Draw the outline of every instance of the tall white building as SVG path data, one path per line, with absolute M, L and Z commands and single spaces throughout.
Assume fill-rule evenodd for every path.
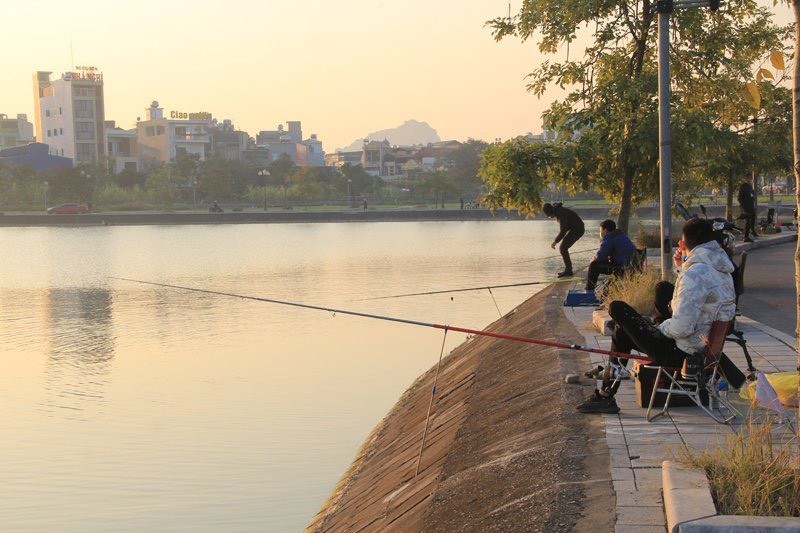
M 0 114 L 0 149 L 8 148 L 27 144 L 34 141 L 33 126 L 27 119 L 27 114 L 17 114 L 15 118 L 11 118 L 4 114 Z
M 93 67 L 78 67 L 75 72 L 65 72 L 59 79 L 51 80 L 51 72 L 39 71 L 33 75 L 36 139 L 50 147 L 50 154 L 72 158 L 75 164 L 97 162 L 105 156 L 103 75 Z

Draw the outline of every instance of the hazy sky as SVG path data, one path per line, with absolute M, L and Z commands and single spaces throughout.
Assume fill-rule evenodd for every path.
M 329 153 L 374 130 L 398 126 L 409 118 L 428 122 L 443 139 L 475 137 L 490 140 L 541 130 L 541 113 L 554 95 L 539 100 L 526 92 L 524 78 L 542 59 L 534 44 L 508 40 L 495 44 L 484 21 L 508 13 L 508 0 L 351 0 L 169 1 L 110 2 L 106 0 L 0 0 L 0 47 L 3 51 L 3 68 L 0 72 L 0 114 L 33 113 L 32 72 L 47 69 L 59 74 L 72 66 L 70 41 L 75 65 L 97 66 L 105 75 L 106 117 L 129 129 L 154 98 L 168 111 L 209 111 L 218 119 L 228 118 L 252 135 L 288 120 L 302 120 L 305 135 L 317 133 Z M 788 21 L 788 7 L 775 8 Z

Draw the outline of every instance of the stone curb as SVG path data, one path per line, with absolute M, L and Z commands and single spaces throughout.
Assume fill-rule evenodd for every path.
M 774 234 L 768 238 L 762 237 L 759 240 L 752 243 L 740 243 L 736 245 L 736 252 L 737 254 L 742 252 L 760 248 L 792 242 L 797 240 L 798 236 L 797 232 L 787 233 L 789 232 L 783 232 L 780 234 Z
M 794 533 L 800 531 L 800 519 L 788 517 L 771 517 L 749 516 L 717 515 L 708 480 L 703 470 L 684 468 L 669 460 L 662 463 L 663 499 L 668 533 L 755 533 L 759 532 Z
M 688 469 L 681 467 L 672 461 L 668 460 L 662 463 L 662 478 L 663 500 L 668 532 L 676 533 L 680 530 L 682 524 L 714 516 L 717 514 L 705 472 L 695 469 Z

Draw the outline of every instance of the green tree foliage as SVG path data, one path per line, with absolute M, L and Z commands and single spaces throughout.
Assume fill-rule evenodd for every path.
M 482 182 L 478 175 L 481 159 L 481 155 L 488 145 L 486 142 L 470 138 L 453 151 L 448 157 L 452 162 L 452 167 L 447 171 L 453 178 L 455 186 L 460 194 L 467 196 L 472 196 L 480 190 Z
M 529 90 L 540 96 L 554 86 L 567 90 L 566 96 L 553 103 L 545 118 L 545 126 L 559 132 L 558 142 L 567 146 L 556 153 L 566 156 L 555 175 L 566 188 L 597 189 L 619 204 L 619 226 L 626 231 L 634 204 L 654 197 L 657 190 L 657 114 L 656 17 L 651 0 L 602 2 L 591 0 L 525 0 L 518 14 L 489 21 L 497 41 L 513 35 L 524 41 L 535 38 L 542 53 L 552 56 L 530 74 Z M 697 153 L 715 144 L 714 133 L 730 128 L 748 105 L 740 93 L 745 81 L 752 77 L 751 67 L 767 51 L 780 48 L 787 31 L 772 24 L 770 11 L 759 7 L 754 0 L 731 0 L 716 13 L 701 9 L 675 11 L 671 18 L 671 48 L 674 161 L 674 173 L 689 176 L 685 166 L 693 163 Z M 579 34 L 591 37 L 585 50 L 565 54 L 565 49 Z
M 135 187 L 143 187 L 145 183 L 146 177 L 145 175 L 140 173 L 135 170 L 129 168 L 125 168 L 118 174 L 114 178 L 115 183 L 121 187 L 129 190 Z
M 76 202 L 89 202 L 92 200 L 95 183 L 95 177 L 88 172 L 86 168 L 74 167 L 59 167 L 52 175 L 49 180 L 49 194 L 53 201 Z
M 289 181 L 293 196 L 301 200 L 316 201 L 326 198 L 328 190 L 328 186 L 326 182 L 329 177 L 327 170 L 323 167 L 302 167 L 289 176 Z
M 424 195 L 426 194 L 432 196 L 434 200 L 443 199 L 448 195 L 452 195 L 458 192 L 458 188 L 452 175 L 448 172 L 437 170 L 438 171 L 426 172 L 421 175 L 417 189 Z
M 281 154 L 278 158 L 269 165 L 268 169 L 270 173 L 269 180 L 270 184 L 276 185 L 284 187 L 288 185 L 290 175 L 294 173 L 297 167 L 292 160 L 287 154 Z
M 479 170 L 479 174 L 489 187 L 489 191 L 483 199 L 487 206 L 493 209 L 501 207 L 510 208 L 517 208 L 524 213 L 536 213 L 541 209 L 542 201 L 541 192 L 552 178 L 553 163 L 556 159 L 554 152 L 558 150 L 557 146 L 540 143 L 531 144 L 518 139 L 490 145 L 484 151 Z
M 341 167 L 338 174 L 332 180 L 333 185 L 338 192 L 342 194 L 346 194 L 349 188 L 352 197 L 370 194 L 383 185 L 382 179 L 368 174 L 364 169 L 362 165 L 351 165 L 348 163 Z

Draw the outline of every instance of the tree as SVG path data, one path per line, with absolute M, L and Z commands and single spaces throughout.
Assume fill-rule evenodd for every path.
M 54 171 L 52 176 L 49 180 L 49 186 L 50 196 L 54 199 L 65 201 L 75 201 L 88 202 L 92 199 L 94 188 L 94 180 L 90 174 L 78 167 L 60 167 Z
M 633 205 L 653 197 L 657 190 L 657 71 L 654 51 L 656 44 L 656 17 L 651 0 L 602 2 L 591 0 L 542 0 L 524 2 L 518 15 L 489 21 L 496 40 L 515 35 L 524 41 L 537 38 L 540 51 L 552 55 L 577 38 L 577 32 L 591 34 L 593 39 L 584 52 L 562 60 L 546 61 L 530 75 L 529 89 L 541 97 L 552 85 L 567 89 L 568 93 L 562 100 L 554 102 L 545 116 L 545 126 L 558 132 L 558 143 L 572 146 L 562 153 L 568 156 L 577 152 L 590 158 L 566 160 L 558 176 L 566 187 L 596 188 L 619 205 L 618 227 L 627 231 Z M 751 0 L 733 0 L 717 13 L 701 10 L 676 11 L 671 17 L 673 35 L 671 53 L 673 101 L 676 119 L 681 115 L 700 131 L 712 131 L 708 128 L 697 128 L 697 121 L 704 120 L 721 128 L 729 126 L 738 109 L 747 106 L 737 91 L 751 75 L 750 68 L 765 50 L 779 48 L 783 31 L 770 22 L 771 14 Z M 680 128 L 675 128 L 675 143 L 683 143 L 701 151 L 708 138 L 680 141 Z M 675 174 L 683 172 L 681 165 L 690 159 L 677 157 L 674 163 Z M 676 156 L 686 155 L 674 148 Z
M 365 195 L 374 191 L 377 187 L 381 187 L 384 184 L 381 178 L 368 174 L 364 169 L 362 165 L 351 165 L 348 162 L 339 168 L 340 173 L 333 178 L 332 183 L 336 190 L 344 195 L 349 191 L 352 196 Z
M 488 145 L 486 142 L 470 138 L 450 153 L 448 157 L 452 162 L 452 168 L 447 172 L 453 177 L 455 185 L 459 193 L 463 195 L 473 195 L 478 192 L 482 184 L 478 174 L 481 159 L 481 155 Z
M 493 209 L 500 207 L 510 208 L 515 207 L 523 213 L 534 213 L 540 210 L 542 205 L 541 192 L 552 177 L 552 166 L 556 158 L 553 152 L 558 149 L 554 146 L 542 143 L 531 144 L 520 139 L 490 145 L 484 150 L 479 170 L 479 174 L 490 189 L 483 199 L 486 205 Z
M 198 164 L 197 173 L 197 189 L 203 196 L 217 200 L 231 198 L 234 192 L 237 178 L 234 166 L 229 161 L 219 158 L 210 158 Z
M 146 180 L 146 176 L 130 168 L 124 168 L 120 173 L 115 176 L 115 181 L 119 186 L 129 190 L 137 186 L 142 187 L 144 186 Z
M 298 198 L 311 201 L 324 199 L 327 194 L 328 188 L 325 182 L 326 170 L 324 167 L 302 167 L 289 176 L 289 182 L 292 186 L 293 193 Z

